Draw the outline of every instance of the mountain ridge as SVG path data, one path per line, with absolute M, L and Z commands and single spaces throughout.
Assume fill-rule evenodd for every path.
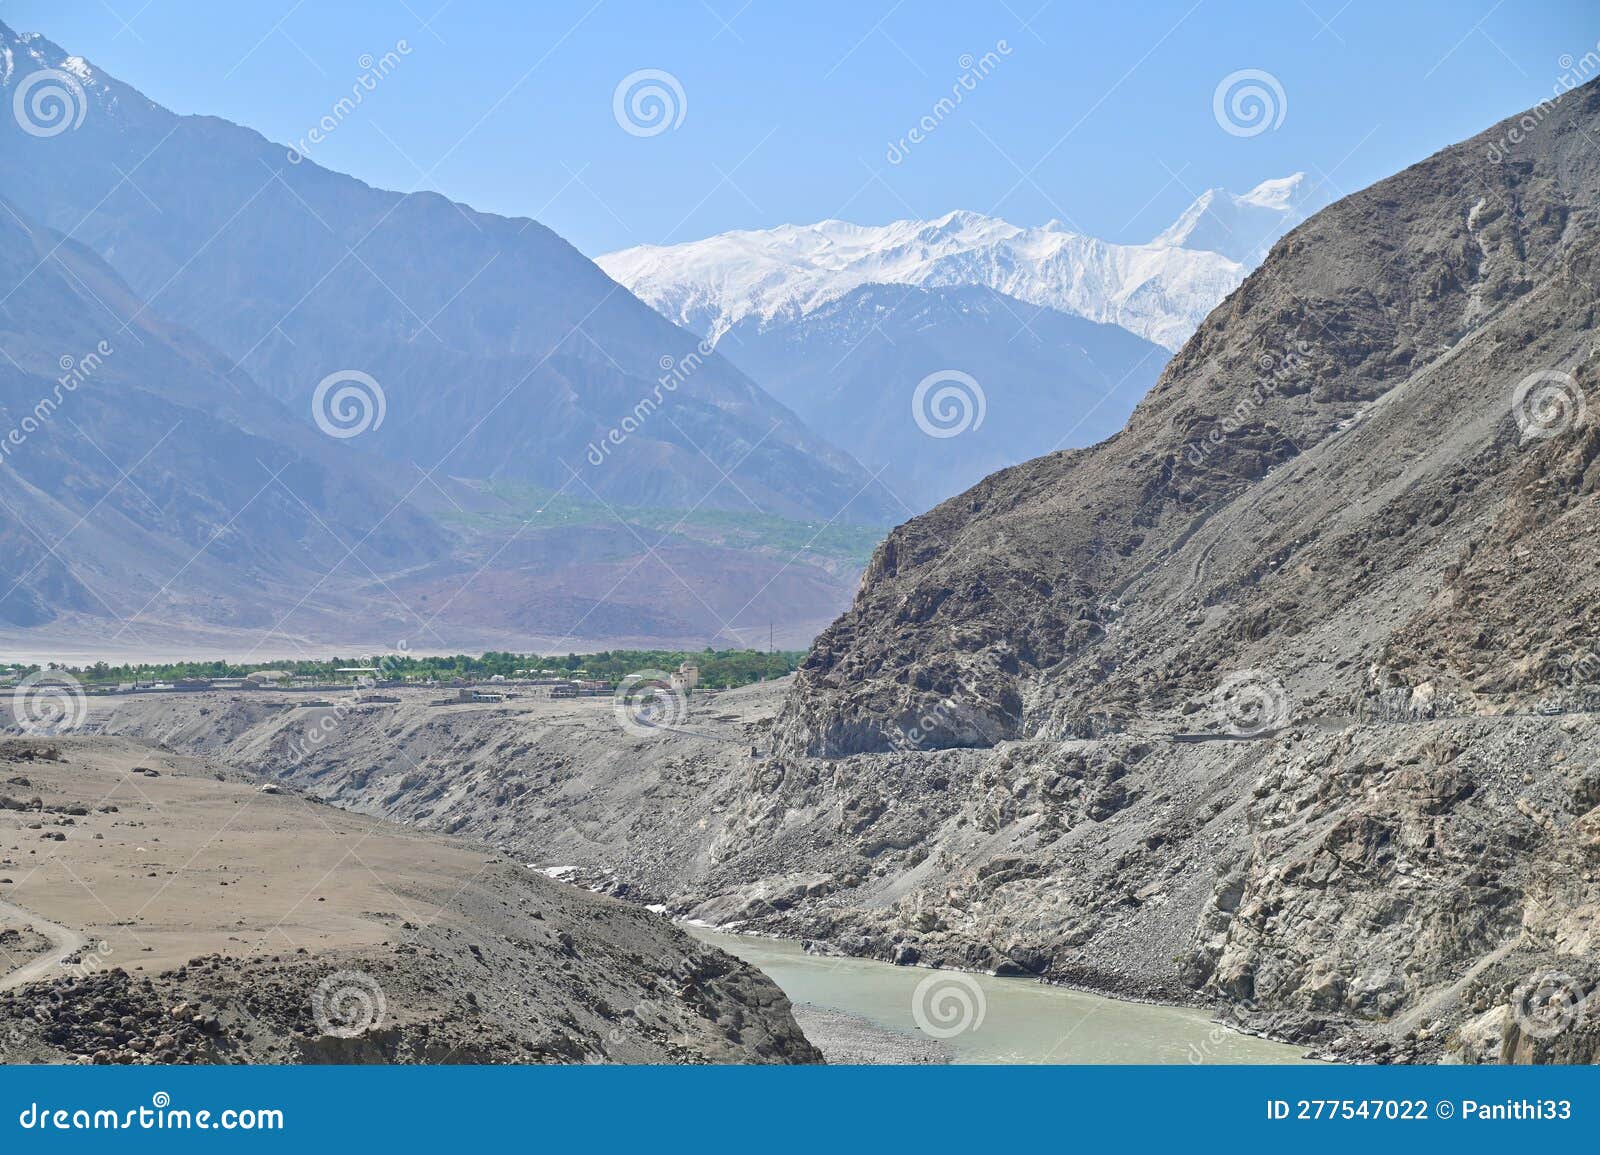
M 893 531 L 873 559 L 853 608 L 818 639 L 772 727 L 775 755 L 737 799 L 685 912 L 885 959 L 1021 973 L 1135 995 L 1220 1000 L 1239 1023 L 1359 1061 L 1592 1062 L 1600 1052 L 1596 1023 L 1546 1020 L 1545 998 L 1585 999 L 1600 981 L 1594 946 L 1600 626 L 1592 534 L 1600 533 L 1599 268 L 1600 80 L 1563 94 L 1505 157 L 1516 116 L 1326 208 L 1289 234 L 1183 346 L 1122 431 L 1092 448 L 1059 452 L 1006 469 Z
M 774 513 L 886 521 L 889 507 L 860 466 L 819 438 L 721 358 L 696 352 L 696 340 L 635 301 L 567 242 L 539 222 L 481 213 L 432 192 L 395 193 L 320 167 L 255 132 L 214 116 L 177 116 L 41 36 L 21 36 L 0 23 L 1 86 L 12 97 L 27 68 L 74 65 L 86 112 L 70 129 L 41 138 L 8 118 L 0 128 L 19 161 L 0 189 L 45 225 L 66 230 L 104 256 L 151 305 L 228 354 L 264 387 L 292 405 L 309 405 L 316 385 L 331 372 L 356 368 L 379 380 L 387 400 L 387 419 L 361 436 L 378 454 L 470 476 L 513 475 L 541 484 L 590 486 L 602 496 L 667 504 L 735 504 L 703 448 Z M 665 389 L 677 425 L 653 420 L 629 436 L 627 470 L 583 467 L 584 452 L 660 389 L 665 358 L 681 378 Z M 516 434 L 537 429 L 533 453 Z
M 1239 281 L 1272 241 L 1297 222 L 1323 195 L 1300 174 L 1266 182 L 1238 197 L 1217 188 L 1201 195 L 1175 224 L 1144 245 L 1114 244 L 1067 229 L 1055 221 L 1029 228 L 961 209 L 931 221 L 901 220 L 882 226 L 862 226 L 836 220 L 725 233 L 699 241 L 667 246 L 638 246 L 596 257 L 596 264 L 665 315 L 716 342 L 731 326 L 754 316 L 764 323 L 793 320 L 867 283 L 905 284 L 928 288 L 977 284 L 1031 303 L 1122 327 L 1173 349 Z M 1232 253 L 1182 245 L 1193 236 Z
M 828 557 L 760 545 L 767 524 L 885 526 L 900 510 L 856 461 L 814 433 L 731 364 L 636 300 L 542 223 L 477 212 L 435 193 L 391 193 L 301 159 L 252 130 L 213 116 L 177 116 L 51 40 L 0 26 L 0 91 L 15 114 L 0 118 L 0 194 L 49 241 L 0 283 L 0 310 L 23 303 L 38 278 L 86 276 L 71 254 L 81 251 L 117 291 L 63 291 L 94 331 L 56 332 L 39 309 L 13 330 L 8 352 L 33 368 L 145 329 L 179 335 L 186 367 L 167 378 L 191 402 L 235 397 L 223 420 L 282 441 L 369 495 L 389 495 L 360 526 L 339 518 L 320 570 L 275 566 L 237 573 L 202 536 L 181 553 L 161 525 L 131 516 L 117 530 L 130 572 L 70 552 L 96 525 L 78 526 L 62 551 L 103 597 L 74 588 L 51 559 L 12 594 L 15 617 L 0 620 L 7 643 L 28 654 L 239 653 L 326 644 L 369 649 L 409 642 L 441 648 L 737 641 L 743 629 L 801 645 L 847 601 L 857 569 Z M 38 489 L 14 496 L 12 533 L 26 573 L 44 545 L 25 526 L 75 523 L 95 502 L 66 511 Z M 752 516 L 759 530 L 716 535 L 634 525 L 634 508 Z M 104 442 L 121 468 L 162 470 L 158 429 L 138 444 Z M 481 495 L 499 483 L 579 499 L 583 514 Z M 212 496 L 185 484 L 172 492 L 216 532 L 228 519 L 200 515 Z M 32 406 L 48 388 L 48 376 L 7 393 L 8 406 Z M 106 617 L 146 611 L 144 632 L 102 628 Z M 395 525 L 408 526 L 420 548 L 407 551 L 389 538 Z M 97 492 L 119 498 L 131 488 L 112 471 Z M 103 459 L 83 443 L 86 482 Z M 283 459 L 260 446 L 237 463 Z M 55 452 L 37 435 L 35 468 Z M 285 559 L 303 549 L 269 533 Z M 466 514 L 480 508 L 498 520 L 486 528 Z M 112 499 L 92 512 L 95 522 L 120 508 Z M 339 404 L 355 423 L 341 429 Z
M 1030 304 L 977 285 L 931 289 L 905 285 L 863 285 L 787 323 L 746 318 L 726 332 L 718 349 L 808 422 L 830 429 L 844 448 L 878 474 L 909 515 L 926 510 L 997 469 L 1056 448 L 1092 443 L 1114 433 L 1167 361 L 1166 350 L 1117 326 Z M 950 413 L 942 413 L 923 381 L 951 383 Z
M 270 622 L 294 601 L 292 586 L 326 575 L 318 557 L 344 548 L 357 567 L 423 565 L 444 555 L 449 536 L 290 414 L 195 336 L 149 313 L 117 274 L 85 247 L 30 222 L 0 198 L 0 274 L 15 286 L 0 305 L 0 417 L 16 439 L 0 468 L 0 489 L 8 511 L 6 556 L 0 566 L 0 622 L 40 626 L 71 610 L 109 614 L 137 639 L 141 614 L 160 598 L 182 599 L 201 619 Z M 205 592 L 219 588 L 250 589 L 257 604 L 253 611 Z M 123 331 L 96 322 L 125 315 L 133 320 Z

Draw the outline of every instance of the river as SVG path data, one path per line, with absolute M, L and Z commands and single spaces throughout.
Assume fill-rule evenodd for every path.
M 1227 1063 L 1292 1064 L 1306 1062 L 1303 1048 L 1243 1035 L 1223 1028 L 1204 1010 L 1123 1001 L 1026 980 L 897 966 L 875 961 L 807 954 L 796 942 L 726 934 L 690 926 L 690 933 L 756 966 L 774 980 L 795 1005 L 811 1004 L 864 1019 L 880 1028 L 913 1038 L 942 1040 L 953 1061 L 963 1063 Z

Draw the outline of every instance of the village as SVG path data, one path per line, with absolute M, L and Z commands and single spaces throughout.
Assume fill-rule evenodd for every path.
M 84 686 L 84 692 L 95 696 L 240 691 L 269 691 L 314 694 L 346 690 L 370 691 L 393 688 L 446 689 L 456 691 L 433 704 L 501 700 L 527 691 L 552 699 L 614 696 L 639 680 L 664 681 L 673 691 L 688 694 L 700 684 L 700 668 L 692 661 L 681 661 L 674 671 L 643 671 L 615 680 L 588 676 L 588 672 L 541 668 L 519 669 L 508 675 L 495 673 L 481 677 L 438 678 L 432 675 L 397 673 L 383 665 L 339 666 L 328 675 L 307 675 L 279 669 L 258 670 L 239 677 L 184 677 L 166 681 L 151 679 Z M 0 687 L 17 685 L 24 675 L 17 669 L 0 670 Z

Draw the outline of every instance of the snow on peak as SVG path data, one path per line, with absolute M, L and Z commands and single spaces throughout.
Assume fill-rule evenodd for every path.
M 70 54 L 39 33 L 15 31 L 0 20 L 0 85 L 9 90 L 0 94 L 8 105 L 14 102 L 16 88 L 35 73 L 45 70 L 63 73 L 81 90 L 81 95 L 66 94 L 81 104 L 85 98 L 104 114 L 121 108 L 157 110 L 159 106 L 125 85 L 107 76 L 84 57 Z
M 1214 252 L 1251 267 L 1261 262 L 1274 241 L 1326 202 L 1317 188 L 1300 172 L 1290 176 L 1262 182 L 1243 195 L 1234 195 L 1221 188 L 1206 190 L 1171 226 L 1156 237 L 1153 243 Z
M 1263 256 L 1269 244 L 1300 219 L 1308 199 L 1302 174 L 1262 183 L 1240 197 L 1215 189 L 1201 196 L 1171 227 L 1146 245 L 1113 244 L 1066 229 L 1057 220 L 1031 229 L 963 209 L 929 221 L 905 220 L 865 227 L 837 220 L 729 233 L 674 246 L 637 246 L 596 258 L 606 273 L 674 321 L 715 341 L 747 318 L 763 322 L 801 316 L 866 284 L 936 287 L 983 286 L 1027 302 L 1118 325 L 1175 350 Z
M 1261 206 L 1286 210 L 1292 207 L 1308 193 L 1306 173 L 1301 172 L 1282 178 L 1265 180 L 1238 199 L 1243 202 Z
M 83 82 L 92 82 L 95 78 L 94 70 L 84 57 L 78 56 L 67 56 L 60 62 L 60 69 L 70 74 Z

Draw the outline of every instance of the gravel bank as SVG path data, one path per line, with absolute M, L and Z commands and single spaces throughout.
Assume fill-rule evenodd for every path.
M 794 1016 L 804 1034 L 822 1053 L 827 1063 L 834 1065 L 922 1065 L 945 1064 L 953 1062 L 953 1054 L 946 1044 L 937 1040 L 915 1038 L 881 1027 L 866 1018 L 804 1002 L 793 1007 Z

